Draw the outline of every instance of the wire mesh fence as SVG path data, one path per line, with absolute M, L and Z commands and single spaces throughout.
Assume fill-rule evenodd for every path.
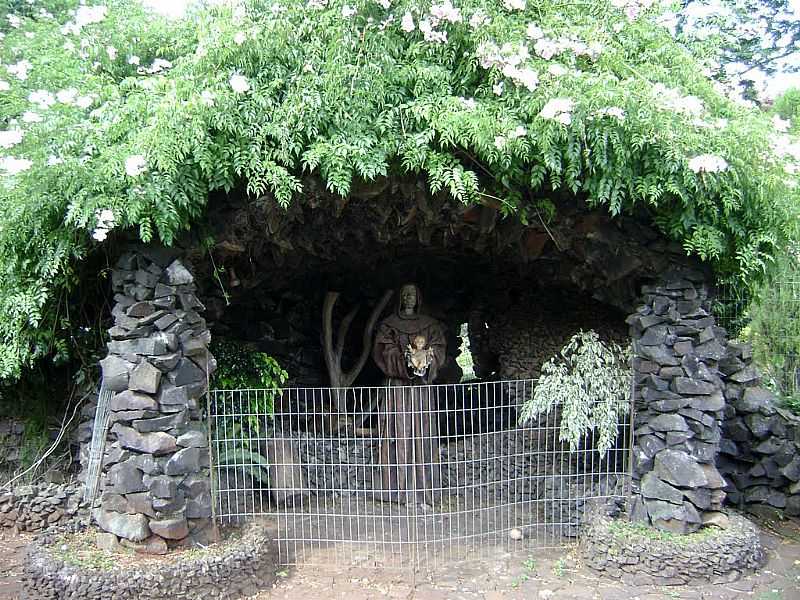
M 483 558 L 499 550 L 507 552 L 559 546 L 575 536 L 586 511 L 594 504 L 625 497 L 629 492 L 631 413 L 619 418 L 616 443 L 602 457 L 595 448 L 595 433 L 589 432 L 575 452 L 559 441 L 561 410 L 555 409 L 524 426 L 517 425 L 517 407 L 533 393 L 534 379 L 499 382 L 406 387 L 304 388 L 261 390 L 214 390 L 209 392 L 209 417 L 215 516 L 222 524 L 257 518 L 275 533 L 281 564 L 359 564 L 372 567 L 431 567 L 453 561 Z M 336 407 L 347 406 L 346 413 L 337 413 Z
M 785 401 L 800 406 L 800 281 L 792 279 L 775 279 L 763 288 L 755 298 L 750 297 L 745 288 L 729 285 L 720 287 L 715 300 L 714 313 L 720 326 L 726 329 L 731 340 L 752 343 L 753 355 L 764 385 L 768 386 Z

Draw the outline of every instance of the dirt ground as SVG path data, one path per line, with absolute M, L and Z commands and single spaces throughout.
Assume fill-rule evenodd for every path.
M 535 550 L 523 553 L 509 553 L 503 545 L 482 554 L 480 560 L 444 565 L 414 573 L 407 569 L 379 570 L 358 564 L 347 566 L 324 566 L 329 550 L 306 556 L 306 562 L 301 565 L 279 569 L 276 585 L 256 596 L 257 600 L 309 600 L 324 599 L 371 600 L 377 598 L 435 600 L 549 599 L 554 600 L 697 600 L 704 599 L 800 600 L 800 526 L 796 523 L 783 522 L 773 531 L 764 530 L 763 539 L 770 561 L 760 572 L 732 583 L 695 585 L 678 587 L 627 586 L 615 581 L 599 578 L 582 566 L 574 548 L 555 550 Z M 30 540 L 29 536 L 0 532 L 0 600 L 15 600 L 20 598 L 19 576 L 25 559 L 25 547 Z

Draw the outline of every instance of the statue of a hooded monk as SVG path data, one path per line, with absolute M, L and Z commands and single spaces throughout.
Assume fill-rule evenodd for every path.
M 414 283 L 401 286 L 396 311 L 380 323 L 373 347 L 373 357 L 377 365 L 385 375 L 384 385 L 388 387 L 385 400 L 380 409 L 380 444 L 379 448 L 380 484 L 376 485 L 378 497 L 384 500 L 430 504 L 441 495 L 441 477 L 439 457 L 436 389 L 425 385 L 433 383 L 445 359 L 446 342 L 441 324 L 433 318 L 420 313 L 422 298 L 418 288 Z

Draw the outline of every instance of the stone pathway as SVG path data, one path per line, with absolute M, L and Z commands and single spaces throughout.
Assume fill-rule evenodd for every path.
M 357 600 L 371 600 L 376 598 L 434 600 L 649 600 L 733 600 L 741 598 L 756 600 L 800 600 L 800 543 L 783 539 L 768 533 L 762 536 L 769 555 L 769 563 L 757 574 L 746 577 L 736 582 L 675 587 L 629 586 L 611 580 L 599 578 L 581 564 L 575 548 L 551 551 L 540 550 L 523 555 L 500 552 L 484 560 L 437 569 L 427 574 L 417 574 L 416 586 L 412 586 L 412 575 L 409 571 L 371 570 L 360 566 L 343 567 L 312 565 L 307 564 L 280 571 L 278 580 L 273 589 L 257 596 L 258 600 L 309 600 L 313 598 Z

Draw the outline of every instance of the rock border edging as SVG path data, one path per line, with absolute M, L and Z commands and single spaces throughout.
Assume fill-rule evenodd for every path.
M 150 566 L 120 566 L 107 570 L 95 568 L 83 568 L 66 562 L 53 554 L 50 549 L 57 538 L 48 535 L 42 536 L 31 545 L 23 576 L 23 598 L 50 600 L 74 599 L 89 600 L 132 600 L 164 598 L 217 598 L 234 599 L 250 596 L 272 585 L 276 576 L 276 554 L 270 546 L 270 539 L 262 532 L 252 528 L 239 539 L 230 543 L 219 553 Z
M 763 566 L 766 556 L 760 540 L 758 528 L 744 517 L 731 514 L 726 528 L 692 542 L 683 541 L 678 535 L 675 542 L 664 539 L 658 539 L 630 532 L 623 536 L 611 530 L 613 520 L 606 517 L 597 517 L 584 528 L 581 541 L 581 552 L 588 567 L 599 574 L 621 580 L 628 585 L 684 585 L 696 580 L 701 580 L 720 583 L 738 580 L 741 576 Z

